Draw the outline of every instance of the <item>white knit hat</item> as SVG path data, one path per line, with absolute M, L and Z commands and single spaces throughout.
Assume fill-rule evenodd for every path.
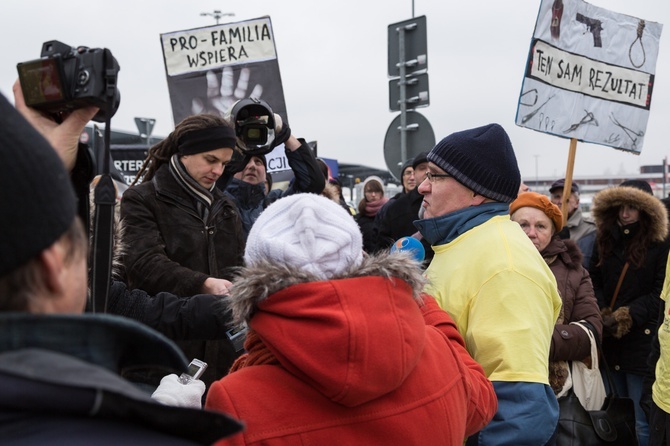
M 325 280 L 344 272 L 348 268 L 360 264 L 363 258 L 362 236 L 359 227 L 351 215 L 335 202 L 320 195 L 308 193 L 300 193 L 277 200 L 264 211 L 253 225 L 248 237 L 244 258 L 248 267 L 264 260 L 277 262 L 310 272 Z

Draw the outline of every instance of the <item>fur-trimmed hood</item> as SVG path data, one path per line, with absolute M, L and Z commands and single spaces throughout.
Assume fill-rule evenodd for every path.
M 334 402 L 349 407 L 358 406 L 376 399 L 399 388 L 416 367 L 422 357 L 428 330 L 420 308 L 421 292 L 424 282 L 419 265 L 405 254 L 384 254 L 363 259 L 362 265 L 351 268 L 339 277 L 324 281 L 301 271 L 295 271 L 283 265 L 266 263 L 242 270 L 242 274 L 234 283 L 230 300 L 235 320 L 248 320 L 249 326 L 257 335 L 281 366 Z
M 305 271 L 301 271 L 286 265 L 264 261 L 252 267 L 241 268 L 236 275 L 229 295 L 225 301 L 226 305 L 232 312 L 234 325 L 241 325 L 250 320 L 259 303 L 263 301 L 273 294 L 283 289 L 297 284 L 322 281 L 318 277 Z M 399 252 L 392 253 L 382 252 L 375 255 L 365 257 L 360 265 L 350 267 L 342 274 L 331 279 L 336 280 L 369 276 L 381 276 L 392 282 L 396 279 L 404 280 L 411 287 L 412 295 L 417 301 L 421 303 L 421 292 L 426 281 L 418 264 L 407 253 Z
M 597 226 L 601 227 L 608 217 L 618 213 L 619 209 L 622 205 L 629 205 L 648 215 L 651 220 L 650 232 L 651 240 L 659 242 L 665 240 L 668 234 L 668 217 L 666 208 L 660 200 L 653 196 L 637 188 L 625 186 L 617 186 L 600 191 L 593 198 L 591 212 Z

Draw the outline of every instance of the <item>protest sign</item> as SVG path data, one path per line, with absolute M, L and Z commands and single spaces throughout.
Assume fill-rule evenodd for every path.
M 643 146 L 652 100 L 655 78 L 655 70 L 662 25 L 606 10 L 582 1 L 542 0 L 531 44 L 516 115 L 516 125 L 566 138 L 604 145 L 639 154 Z
M 224 115 L 238 99 L 253 97 L 265 100 L 275 112 L 281 116 L 284 122 L 288 122 L 283 90 L 270 17 L 266 16 L 250 20 L 161 34 L 162 45 L 169 91 L 175 124 L 190 115 L 206 112 Z

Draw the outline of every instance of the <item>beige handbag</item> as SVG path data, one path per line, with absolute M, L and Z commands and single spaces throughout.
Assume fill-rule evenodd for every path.
M 578 398 L 582 406 L 587 410 L 600 410 L 604 403 L 607 394 L 602 377 L 599 369 L 598 352 L 596 341 L 593 332 L 579 322 L 572 322 L 571 325 L 576 325 L 583 329 L 588 335 L 591 343 L 591 357 L 592 367 L 590 368 L 581 361 L 572 361 L 571 372 L 573 391 Z

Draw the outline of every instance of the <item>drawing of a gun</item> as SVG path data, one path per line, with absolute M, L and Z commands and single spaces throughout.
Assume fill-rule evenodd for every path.
M 602 47 L 601 35 L 600 34 L 603 29 L 602 26 L 602 22 L 599 20 L 591 18 L 585 16 L 580 13 L 576 13 L 576 19 L 577 21 L 587 26 L 587 32 L 593 33 L 594 47 Z

